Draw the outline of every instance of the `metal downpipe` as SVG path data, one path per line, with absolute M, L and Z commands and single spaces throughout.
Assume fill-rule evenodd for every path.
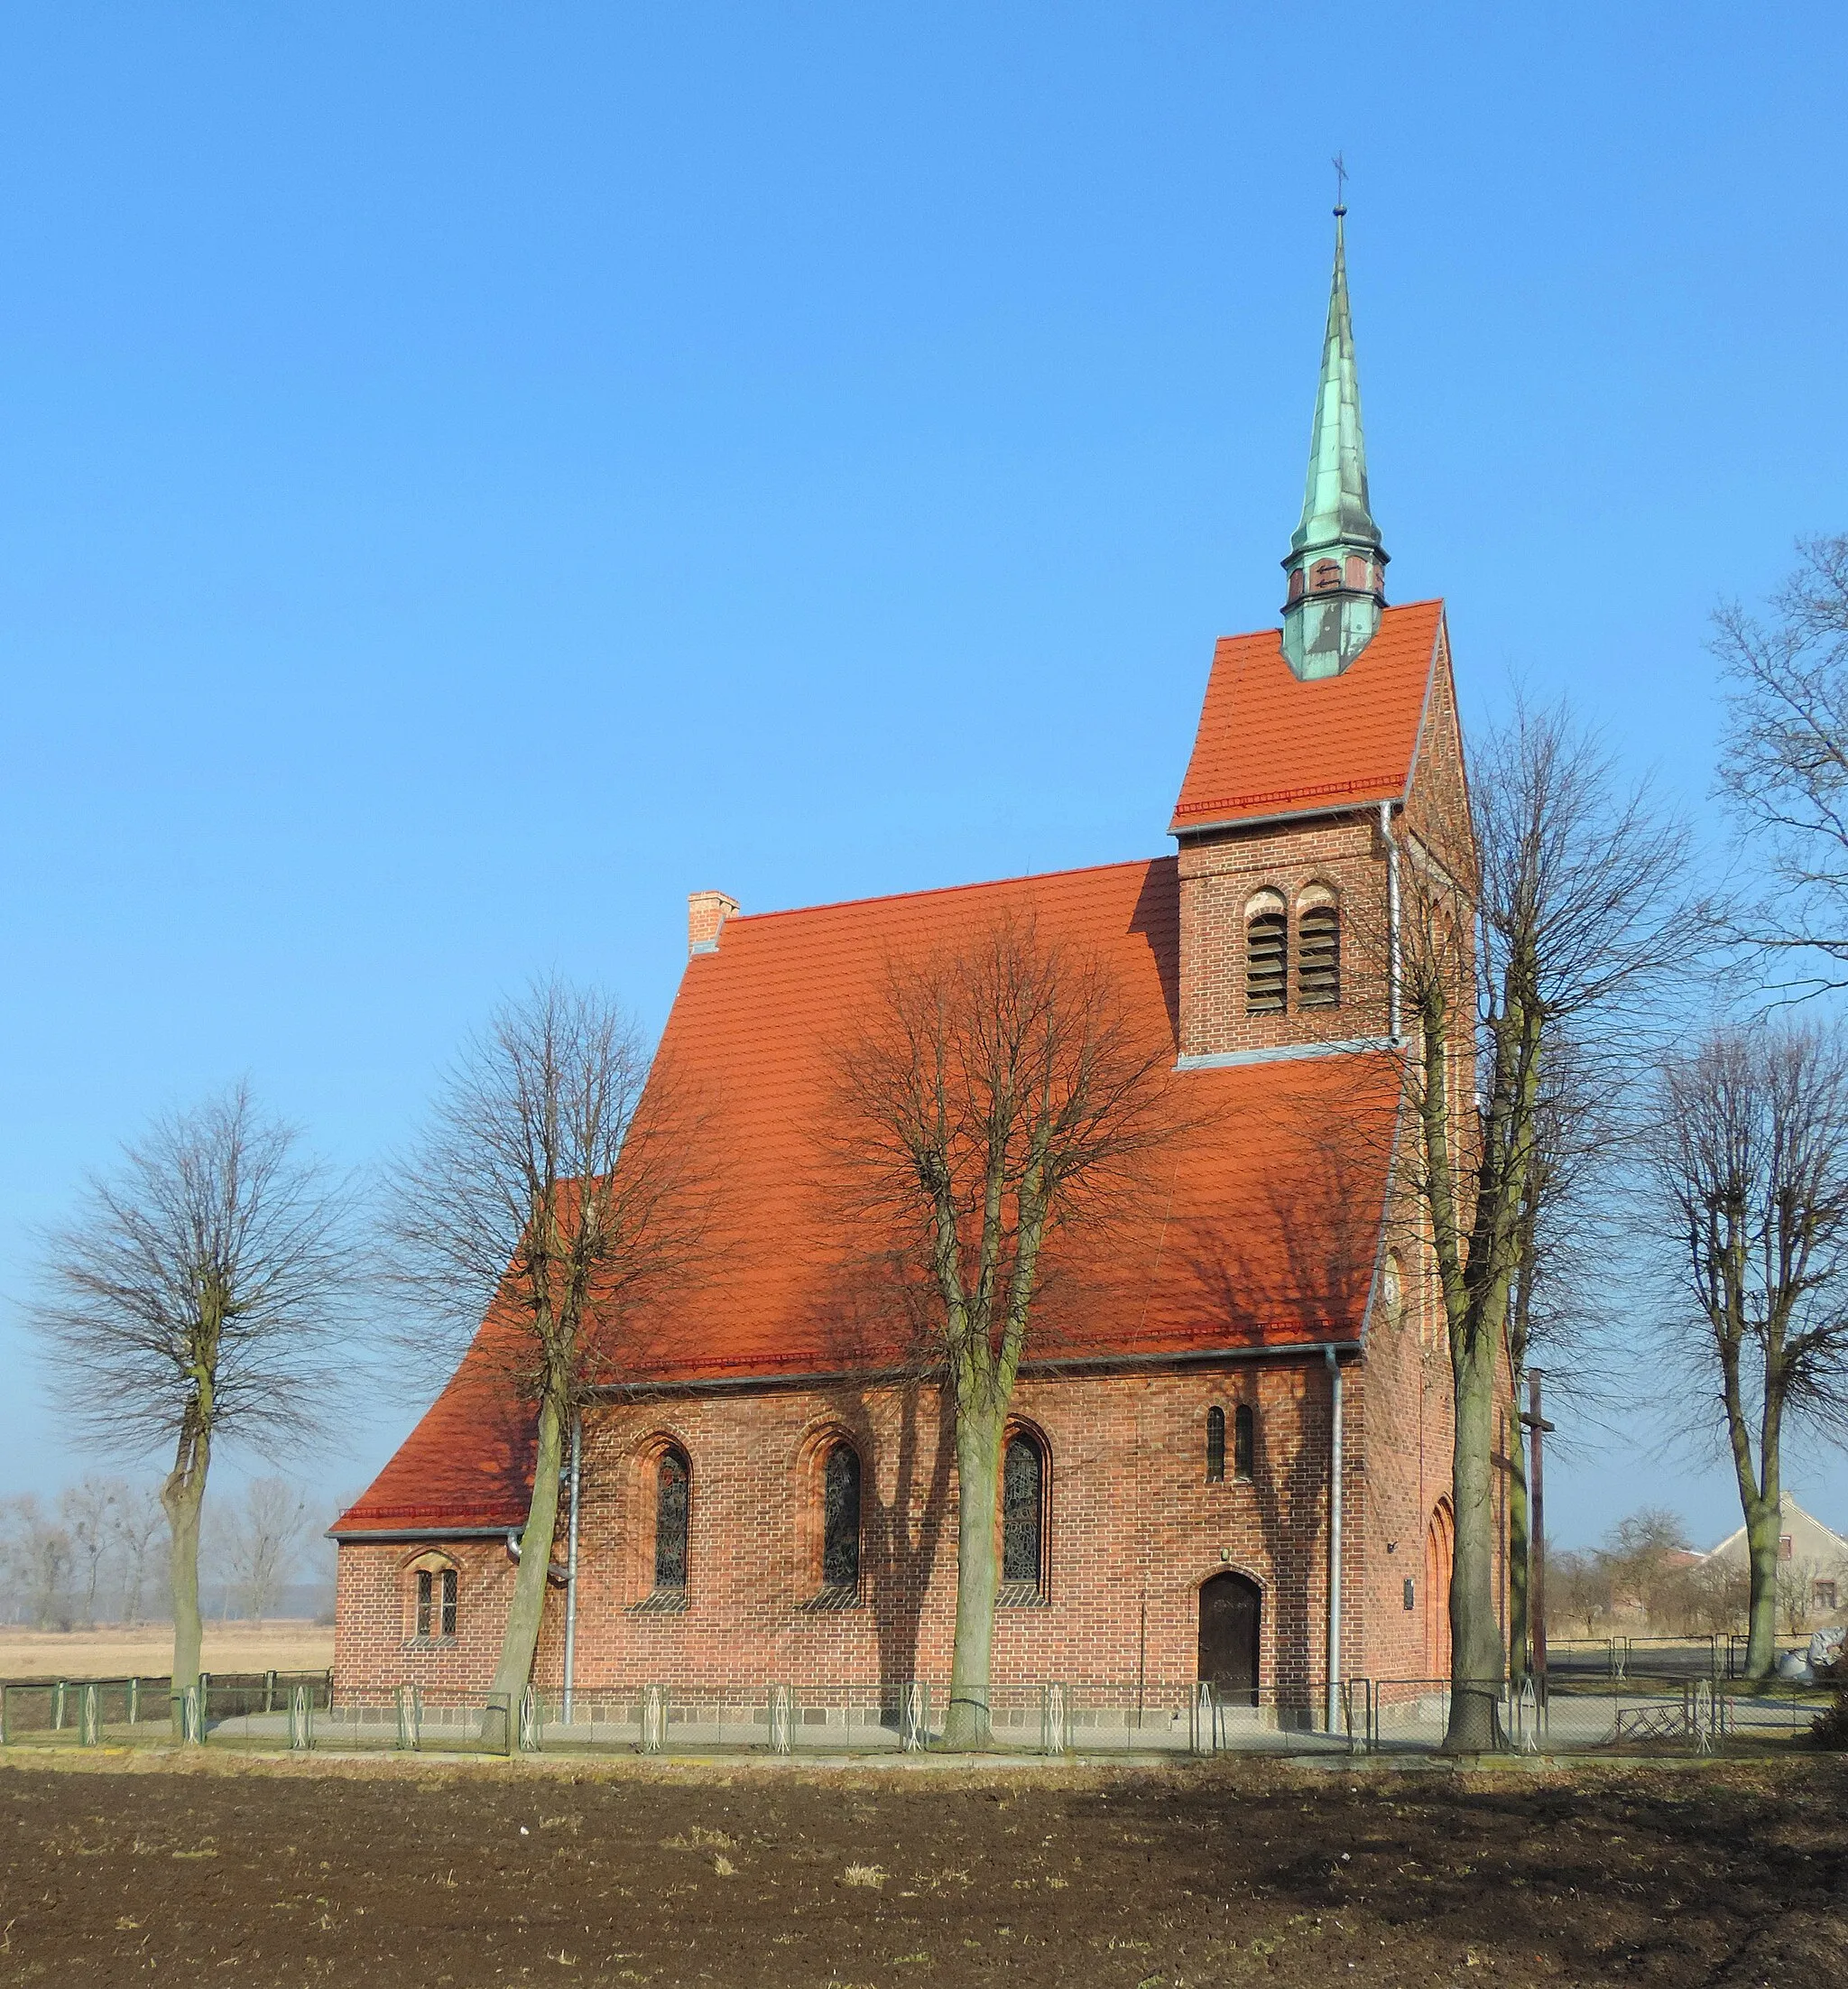
M 1328 1575 L 1326 1725 L 1331 1735 L 1340 1725 L 1342 1670 L 1343 1466 L 1344 1420 L 1343 1380 L 1335 1349 L 1331 1346 L 1324 1348 L 1331 1382 L 1330 1514 Z
M 1391 825 L 1391 802 L 1383 800 L 1379 805 L 1380 832 L 1386 847 L 1389 928 L 1389 1036 L 1395 1043 L 1401 1034 L 1401 952 L 1400 853 Z
M 562 1688 L 563 1717 L 568 1728 L 572 1717 L 575 1664 L 576 1593 L 578 1564 L 579 1497 L 581 1476 L 581 1413 L 573 1413 L 568 1479 L 569 1505 Z

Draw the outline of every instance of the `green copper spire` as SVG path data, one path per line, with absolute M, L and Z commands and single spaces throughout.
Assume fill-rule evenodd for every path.
M 1384 604 L 1383 570 L 1387 559 L 1370 511 L 1360 401 L 1344 262 L 1344 205 L 1337 205 L 1334 272 L 1302 515 L 1283 565 L 1289 577 L 1283 636 L 1285 654 L 1298 679 L 1338 675 L 1359 655 L 1376 631 Z

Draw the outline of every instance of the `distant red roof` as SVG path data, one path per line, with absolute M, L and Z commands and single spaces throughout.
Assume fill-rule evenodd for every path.
M 1270 630 L 1223 639 L 1218 643 L 1193 751 L 1169 828 L 1176 836 L 1243 819 L 1364 806 L 1404 796 L 1409 784 L 1442 624 L 1442 603 L 1435 600 L 1387 608 L 1374 639 L 1342 675 L 1306 681 L 1296 679 L 1282 653 L 1280 631 Z
M 1031 911 L 1040 935 L 1111 961 L 1135 1016 L 1154 1036 L 1176 1041 L 1178 923 L 1176 861 L 1167 858 L 956 889 L 726 920 L 716 951 L 690 958 L 661 1046 L 678 1084 L 702 1095 L 706 1137 L 720 1159 L 725 1235 L 706 1281 L 677 1291 L 610 1351 L 616 1371 L 632 1381 L 669 1386 L 874 1371 L 914 1357 L 890 1314 L 869 1303 L 843 1249 L 844 1226 L 820 1186 L 814 1129 L 825 1117 L 833 1081 L 830 1049 L 848 1019 L 879 999 L 890 959 L 921 957 L 1005 910 Z M 1076 1231 L 1055 1258 L 1030 1358 L 1069 1362 L 1169 1357 L 1233 1348 L 1359 1338 L 1381 1231 L 1387 1159 L 1383 1136 L 1331 1145 L 1337 1128 L 1391 1124 L 1397 1074 L 1386 1056 L 1353 1053 L 1174 1073 L 1190 1132 L 1163 1156 L 1148 1206 L 1099 1247 Z M 447 1389 L 337 1531 L 359 1532 L 521 1523 L 532 1467 L 526 1420 L 499 1364 L 480 1340 Z

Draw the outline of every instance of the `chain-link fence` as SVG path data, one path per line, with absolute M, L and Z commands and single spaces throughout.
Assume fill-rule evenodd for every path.
M 189 1743 L 271 1749 L 509 1753 L 542 1751 L 704 1753 L 751 1751 L 790 1756 L 918 1753 L 942 1746 L 951 1702 L 942 1684 L 641 1683 L 577 1691 L 569 1704 L 531 1688 L 516 1698 L 428 1696 L 409 1683 L 384 1696 L 333 1695 L 328 1673 L 208 1677 L 176 1698 L 165 1679 L 10 1682 L 0 1687 L 0 1741 L 83 1746 L 180 1737 Z M 1417 1753 L 1441 1747 L 1449 1720 L 1454 1683 L 1446 1678 L 1344 1680 L 1330 1722 L 1321 1693 L 1227 1690 L 1205 1682 L 996 1684 L 987 1698 L 991 1745 L 1001 1753 L 1102 1755 Z M 1618 1675 L 1589 1669 L 1555 1673 L 1546 1694 L 1496 1679 L 1475 1688 L 1491 1705 L 1496 1745 L 1525 1753 L 1705 1752 L 1788 1744 L 1805 1737 L 1828 1691 L 1773 1681 L 1747 1684 L 1705 1675 Z
M 1710 1752 L 1727 1744 L 1785 1744 L 1806 1735 L 1813 1720 L 1829 1701 L 1827 1691 L 1770 1681 L 1747 1686 L 1704 1676 L 1653 1675 L 1554 1677 L 1543 1696 L 1530 1680 L 1522 1686 L 1487 1680 L 1478 1688 L 1492 1704 L 1498 1744 L 1514 1752 L 1557 1753 L 1608 1752 Z M 1354 1680 L 1348 1688 L 1350 1732 L 1357 1746 L 1379 1752 L 1429 1752 L 1443 1744 L 1454 1691 L 1450 1679 Z
M 174 1696 L 168 1675 L 149 1675 L 98 1679 L 41 1679 L 0 1681 L 0 1744 L 120 1744 L 171 1733 L 177 1724 L 188 1738 L 201 1738 L 214 1727 L 247 1715 L 283 1713 L 299 1695 L 310 1707 L 327 1707 L 331 1697 L 331 1673 L 272 1672 L 203 1675 L 190 1695 Z

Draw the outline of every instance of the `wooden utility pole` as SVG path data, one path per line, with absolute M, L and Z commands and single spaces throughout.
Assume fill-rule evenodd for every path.
M 1530 1433 L 1529 1557 L 1529 1662 L 1538 1697 L 1544 1703 L 1548 1690 L 1545 1600 L 1545 1552 L 1543 1471 L 1543 1437 L 1556 1427 L 1543 1418 L 1541 1402 L 1542 1370 L 1529 1368 L 1529 1408 L 1520 1419 Z

